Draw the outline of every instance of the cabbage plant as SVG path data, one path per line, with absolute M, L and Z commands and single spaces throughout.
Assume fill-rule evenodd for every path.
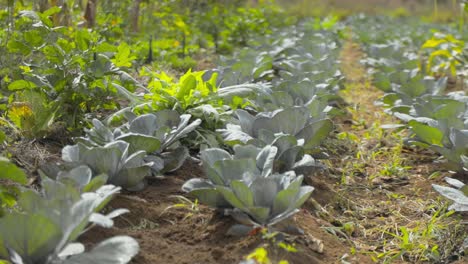
M 245 225 L 250 226 L 272 226 L 288 218 L 299 211 L 298 208 L 308 199 L 314 188 L 310 186 L 301 186 L 303 179 L 302 175 L 297 177 L 294 173 L 286 174 L 274 174 L 267 177 L 257 177 L 251 181 L 233 180 L 229 187 L 222 186 L 218 187 L 218 191 L 222 193 L 223 197 L 235 208 L 231 214 L 236 220 Z
M 303 176 L 298 176 L 292 171 L 284 173 L 274 173 L 274 158 L 277 151 L 276 147 L 270 146 L 262 149 L 253 159 L 251 155 L 257 151 L 254 146 L 236 146 L 234 156 L 220 149 L 207 149 L 201 153 L 204 171 L 208 179 L 191 179 L 184 184 L 182 189 L 197 197 L 201 202 L 217 208 L 227 209 L 227 212 L 244 226 L 251 227 L 270 227 L 288 218 L 297 212 L 299 207 L 306 201 L 314 189 L 310 186 L 302 186 Z
M 92 170 L 94 176 L 105 174 L 108 176 L 107 181 L 108 183 L 123 187 L 129 190 L 141 190 L 145 185 L 144 178 L 150 175 L 150 169 L 153 163 L 144 161 L 147 153 L 143 150 L 130 153 L 130 144 L 121 140 L 117 140 L 102 146 L 87 146 L 82 143 L 70 146 L 67 146 L 62 149 L 62 159 L 71 166 L 86 165 Z
M 409 123 L 411 129 L 415 136 L 409 140 L 409 143 L 419 146 L 426 147 L 431 149 L 442 155 L 447 159 L 446 166 L 449 169 L 457 171 L 463 171 L 463 156 L 468 156 L 468 129 L 457 129 L 447 125 L 447 120 L 443 121 L 444 120 L 437 121 L 433 120 L 429 120 L 427 125 L 412 119 Z
M 183 190 L 198 198 L 202 203 L 219 208 L 231 208 L 231 206 L 217 189 L 216 186 L 229 186 L 233 180 L 247 180 L 259 177 L 266 177 L 272 174 L 274 169 L 274 158 L 277 152 L 277 148 L 270 146 L 260 149 L 252 145 L 242 146 L 237 144 L 234 148 L 234 154 L 232 155 L 226 151 L 221 149 L 215 148 L 208 149 L 201 151 L 201 159 L 203 163 L 203 170 L 208 179 L 195 178 L 188 181 L 182 186 Z
M 397 72 L 390 76 L 390 80 L 388 80 L 389 90 L 381 100 L 383 104 L 390 108 L 390 112 L 398 112 L 407 113 L 416 99 L 425 96 L 431 97 L 439 95 L 443 93 L 447 85 L 447 77 L 436 79 L 432 77 L 422 75 L 415 70 L 408 70 L 403 72 Z M 392 80 L 393 77 L 396 80 Z
M 454 188 L 433 184 L 433 188 L 442 195 L 447 198 L 455 202 L 447 209 L 458 211 L 468 211 L 468 186 L 462 182 L 458 180 L 451 178 L 446 177 L 445 179 L 447 183 L 456 188 Z M 465 160 L 467 159 L 465 156 Z
M 314 159 L 309 154 L 319 156 L 323 156 L 324 154 L 319 147 L 321 143 L 333 129 L 333 124 L 331 120 L 327 119 L 315 119 L 310 117 L 310 109 L 306 107 L 292 107 L 285 109 L 281 109 L 271 112 L 260 113 L 255 116 L 244 110 L 237 110 L 236 113 L 239 120 L 239 124 L 228 124 L 225 129 L 217 130 L 221 132 L 225 141 L 228 145 L 243 144 L 251 144 L 260 148 L 269 145 L 277 147 L 278 151 L 275 159 L 277 171 L 282 172 L 301 167 L 309 168 L 318 166 Z
M 83 244 L 74 241 L 87 230 L 90 224 L 95 224 L 105 227 L 113 226 L 113 218 L 127 212 L 125 209 L 118 209 L 104 215 L 97 212 L 105 206 L 112 196 L 119 192 L 120 188 L 110 185 L 102 186 L 94 192 L 86 192 L 81 194 L 72 184 L 59 182 L 44 178 L 42 195 L 33 190 L 27 190 L 21 193 L 17 206 L 22 210 L 13 212 L 0 219 L 0 259 L 4 259 L 16 264 L 33 264 L 37 263 L 52 264 L 62 263 L 67 264 L 90 263 L 103 264 L 128 263 L 137 253 L 139 249 L 138 243 L 132 237 L 118 236 L 105 240 L 97 245 L 90 251 L 86 252 Z
M 95 191 L 107 182 L 109 178 L 107 174 L 101 174 L 94 177 L 93 171 L 86 165 L 72 166 L 75 164 L 68 164 L 73 167 L 71 169 L 67 168 L 67 164 L 63 164 L 57 165 L 48 164 L 48 165 L 40 169 L 39 173 L 42 178 L 46 178 L 47 177 L 62 183 L 69 184 L 73 186 L 81 193 L 86 192 L 90 192 Z
M 201 122 L 200 118 L 190 122 L 191 115 L 179 115 L 177 111 L 173 110 L 162 110 L 154 113 L 137 116 L 132 112 L 126 112 L 125 115 L 129 121 L 114 130 L 110 129 L 97 119 L 93 120 L 94 127 L 86 131 L 88 137 L 79 138 L 76 140 L 88 146 L 102 146 L 111 142 L 118 141 L 124 141 L 129 143 L 129 155 L 140 151 L 144 151 L 147 153 L 144 158 L 147 161 L 152 163 L 151 170 L 156 174 L 175 171 L 182 165 L 189 155 L 188 149 L 180 144 L 179 140 L 197 128 Z

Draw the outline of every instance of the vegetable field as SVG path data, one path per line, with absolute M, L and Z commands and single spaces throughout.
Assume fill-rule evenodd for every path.
M 172 1 L 120 0 L 0 0 L 0 264 L 220 263 L 266 264 L 275 263 L 466 263 L 468 259 L 468 28 L 468 1 L 426 1 L 351 1 L 189 0 Z

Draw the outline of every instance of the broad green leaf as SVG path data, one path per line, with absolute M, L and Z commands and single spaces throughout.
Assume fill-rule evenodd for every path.
M 258 178 L 254 180 L 250 187 L 251 191 L 253 194 L 254 202 L 255 206 L 264 207 L 268 207 L 266 208 L 272 207 L 277 193 L 279 190 L 279 183 L 275 180 L 274 176 L 263 178 Z
M 45 216 L 41 214 L 31 214 L 29 215 L 17 213 L 12 213 L 0 219 L 0 257 L 8 258 L 8 253 L 5 247 L 7 246 L 17 252 L 23 259 L 27 263 L 43 263 L 46 261 L 45 257 L 54 252 L 56 246 L 62 238 L 62 233 L 58 226 Z
M 66 263 L 71 264 L 125 264 L 129 262 L 139 251 L 139 247 L 138 242 L 134 239 L 130 237 L 126 236 L 117 236 L 108 239 L 100 243 L 96 246 L 89 252 L 87 252 L 77 255 L 70 257 L 72 258 L 67 259 Z
M 258 223 L 262 225 L 268 224 L 267 223 L 268 221 L 270 216 L 271 210 L 269 207 L 260 207 L 256 206 L 258 207 L 249 207 L 246 212 L 247 213 Z
M 7 159 L 0 157 L 0 179 L 8 179 L 18 183 L 25 184 L 27 184 L 27 177 L 25 173 L 20 169 L 9 161 Z
M 247 186 L 241 181 L 236 180 L 231 182 L 231 187 L 233 191 L 235 194 L 239 199 L 246 207 L 250 207 L 254 206 L 254 200 L 253 195 L 248 186 Z
M 116 140 L 122 140 L 128 143 L 129 143 L 129 154 L 135 153 L 136 152 L 142 150 L 146 151 L 147 153 L 151 153 L 155 152 L 159 150 L 161 146 L 161 141 L 156 138 L 152 136 L 148 136 L 143 134 L 129 133 L 116 138 Z
M 450 199 L 459 204 L 468 205 L 468 196 L 465 195 L 462 191 L 452 188 L 433 184 L 433 188 L 442 195 L 447 198 Z
M 176 97 L 179 101 L 186 102 L 189 98 L 194 90 L 195 90 L 197 86 L 197 82 L 196 78 L 192 75 L 189 75 L 182 79 L 181 77 L 181 82 L 180 86 L 176 95 Z
M 306 149 L 314 148 L 320 145 L 333 129 L 333 122 L 328 119 L 323 120 L 312 123 L 305 127 L 298 133 L 297 137 L 298 139 L 302 138 L 305 140 L 304 147 Z
M 412 120 L 408 123 L 412 130 L 417 136 L 419 138 L 425 143 L 436 145 L 442 145 L 442 143 L 444 136 L 442 132 L 438 129 L 418 122 L 414 120 Z
M 130 47 L 127 43 L 123 42 L 121 42 L 117 49 L 117 53 L 115 54 L 115 58 L 111 60 L 117 67 L 131 67 L 132 65 L 132 61 L 136 59 L 136 56 L 131 55 L 131 52 Z
M 190 156 L 188 148 L 182 146 L 175 149 L 161 153 L 161 157 L 164 161 L 164 167 L 161 173 L 164 173 L 171 172 L 175 171 L 181 167 L 189 156 Z
M 100 174 L 100 175 L 93 177 L 89 183 L 83 188 L 82 192 L 94 192 L 100 188 L 102 186 L 108 181 L 108 175 L 106 174 Z
M 215 162 L 219 160 L 230 159 L 232 159 L 231 155 L 226 151 L 222 149 L 216 148 L 209 148 L 211 149 L 206 149 L 202 151 L 201 152 L 201 160 L 205 163 L 203 164 L 210 167 L 214 166 Z
M 247 209 L 244 205 L 234 193 L 230 188 L 222 186 L 218 186 L 217 185 L 216 190 L 223 195 L 224 199 L 230 203 L 234 208 L 237 208 L 244 211 Z
M 77 30 L 75 34 L 75 43 L 77 44 L 77 48 L 78 48 L 83 51 L 84 51 L 88 50 L 91 38 L 90 34 L 88 31 L 88 30 L 83 29 L 81 30 Z
M 8 89 L 12 91 L 27 89 L 35 88 L 37 86 L 32 82 L 24 80 L 18 80 L 13 82 L 8 85 Z
M 273 204 L 273 212 L 272 210 L 273 215 L 277 215 L 282 213 L 286 211 L 294 206 L 294 200 L 296 197 L 299 190 L 297 189 L 288 188 L 279 192 L 277 194 Z

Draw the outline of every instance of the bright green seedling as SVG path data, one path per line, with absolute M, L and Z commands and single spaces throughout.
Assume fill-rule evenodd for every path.
M 244 106 L 248 104 L 243 98 L 245 98 L 265 90 L 265 85 L 259 84 L 246 84 L 223 87 L 217 87 L 217 73 L 213 72 L 210 75 L 205 71 L 195 72 L 189 71 L 182 76 L 177 80 L 164 73 L 157 74 L 149 71 L 143 70 L 141 74 L 151 78 L 148 87 L 149 92 L 144 97 L 150 101 L 150 107 L 156 111 L 170 109 L 177 111 L 180 114 L 189 114 L 195 119 L 199 119 L 202 121 L 196 132 L 198 139 L 193 145 L 206 144 L 210 146 L 218 146 L 218 135 L 212 131 L 224 126 L 227 121 L 231 119 L 230 109 Z
M 86 131 L 87 137 L 78 138 L 77 141 L 82 143 L 88 147 L 101 146 L 117 141 L 126 141 L 129 145 L 129 156 L 140 151 L 145 151 L 144 160 L 148 162 L 152 163 L 151 168 L 156 175 L 177 170 L 189 156 L 189 152 L 188 148 L 180 144 L 179 140 L 185 137 L 199 126 L 201 122 L 200 118 L 190 122 L 192 116 L 188 114 L 179 115 L 177 111 L 173 110 L 163 110 L 153 113 L 136 116 L 130 109 L 119 111 L 128 121 L 112 131 L 97 119 L 93 120 L 94 127 Z
M 232 101 L 235 96 L 244 96 L 252 94 L 263 89 L 262 85 L 247 84 L 224 87 L 218 87 L 217 82 L 218 73 L 212 71 L 210 76 L 206 71 L 191 72 L 187 72 L 177 80 L 163 72 L 158 74 L 144 70 L 141 74 L 152 78 L 148 85 L 148 89 L 150 93 L 145 95 L 145 98 L 151 100 L 153 109 L 157 110 L 170 109 L 176 110 L 180 113 L 190 113 L 191 109 L 195 109 L 206 105 L 210 105 L 219 111 L 222 110 L 222 105 L 227 105 Z
M 152 93 L 145 96 L 148 99 L 152 100 L 156 110 L 167 109 L 176 109 L 180 108 L 181 111 L 185 111 L 190 108 L 206 103 L 208 103 L 212 100 L 211 96 L 217 92 L 216 80 L 217 74 L 212 75 L 209 80 L 205 81 L 203 78 L 205 72 L 193 72 L 189 71 L 177 81 L 163 72 L 164 73 L 158 74 L 143 72 L 145 76 L 149 74 L 152 78 L 148 85 L 148 89 Z
M 447 209 L 458 211 L 464 212 L 462 211 L 468 211 L 468 186 L 462 182 L 458 180 L 446 177 L 448 178 L 445 178 L 446 182 L 456 188 L 454 188 L 433 184 L 433 188 L 442 195 L 447 198 L 455 202 Z M 463 158 L 468 161 L 466 157 Z
M 106 215 L 98 213 L 121 188 L 110 185 L 101 186 L 94 192 L 88 192 L 80 194 L 70 182 L 66 183 L 57 182 L 44 178 L 42 183 L 44 188 L 43 196 L 32 190 L 25 190 L 21 195 L 18 204 L 22 212 L 14 212 L 0 219 L 0 259 L 6 259 L 13 263 L 22 263 L 26 264 L 41 263 L 49 264 L 58 263 L 76 264 L 83 263 L 101 263 L 105 264 L 128 263 L 137 253 L 139 249 L 138 243 L 132 238 L 125 236 L 112 237 L 96 245 L 91 251 L 85 252 L 84 245 L 75 241 L 81 234 L 87 231 L 90 225 L 99 225 L 105 227 L 113 227 L 113 218 L 129 211 L 124 209 L 117 209 Z

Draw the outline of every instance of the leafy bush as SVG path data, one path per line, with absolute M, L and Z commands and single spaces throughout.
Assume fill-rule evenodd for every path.
M 460 62 L 455 59 L 462 53 L 465 43 L 461 40 L 456 39 L 453 35 L 437 32 L 429 39 L 422 45 L 421 49 L 428 49 L 431 51 L 427 62 L 427 66 L 429 74 L 445 74 L 449 73 L 453 76 L 457 76 L 457 67 Z
M 22 55 L 22 65 L 8 74 L 12 80 L 8 85 L 9 93 L 15 93 L 15 102 L 10 109 L 9 116 L 20 129 L 24 131 L 24 135 L 30 137 L 41 137 L 48 133 L 49 126 L 56 120 L 65 122 L 67 128 L 74 131 L 83 127 L 86 122 L 85 114 L 102 109 L 114 109 L 118 106 L 110 98 L 120 89 L 122 93 L 129 93 L 121 85 L 134 88 L 135 84 L 134 80 L 121 69 L 132 66 L 129 46 L 124 43 L 117 47 L 99 41 L 99 37 L 96 33 L 83 29 L 69 32 L 62 27 L 55 27 L 49 17 L 59 12 L 61 8 L 55 7 L 43 13 L 28 11 L 20 12 L 20 17 L 16 22 L 16 29 L 7 45 L 9 52 Z M 116 87 L 114 83 L 121 84 Z
M 151 108 L 147 112 L 168 109 L 176 110 L 180 114 L 191 114 L 193 119 L 201 119 L 201 124 L 196 130 L 196 138 L 189 142 L 189 145 L 194 145 L 207 144 L 210 146 L 219 146 L 218 141 L 218 137 L 213 131 L 224 126 L 227 121 L 231 119 L 231 115 L 230 109 L 237 108 L 239 104 L 243 105 L 243 97 L 262 92 L 268 88 L 264 85 L 248 84 L 237 85 L 222 87 L 218 87 L 216 83 L 218 73 L 196 72 L 189 71 L 182 76 L 177 80 L 164 73 L 156 74 L 153 72 L 144 71 L 141 75 L 151 77 L 148 86 L 149 93 L 143 96 L 151 103 L 136 108 Z

